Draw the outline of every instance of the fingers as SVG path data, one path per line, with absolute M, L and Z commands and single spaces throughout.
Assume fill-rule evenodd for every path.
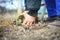
M 29 26 L 30 24 L 30 22 L 27 22 L 26 26 Z
M 31 25 L 36 23 L 31 22 L 26 22 L 22 24 L 26 26 L 31 26 Z
M 27 21 L 25 19 L 22 24 L 22 25 L 26 25 Z
M 33 23 L 30 23 L 30 27 L 32 24 Z
M 25 20 L 24 21 L 22 25 L 29 26 L 31 26 L 33 23 L 34 22 L 30 22 Z
M 31 26 L 32 24 L 32 23 L 24 21 L 23 24 L 23 25 L 27 26 Z

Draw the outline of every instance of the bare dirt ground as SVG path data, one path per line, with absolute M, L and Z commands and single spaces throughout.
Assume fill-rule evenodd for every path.
M 18 25 L 17 27 L 15 24 L 12 24 L 10 23 L 11 21 L 10 19 L 8 20 L 8 19 L 5 20 L 5 19 L 4 20 L 2 19 L 3 17 L 0 18 L 0 40 L 60 40 L 60 27 L 51 28 L 47 27 L 48 23 L 41 23 L 39 22 L 37 24 L 35 24 L 29 27 L 29 28 L 25 28 L 26 26 L 23 26 L 23 25 Z M 4 23 L 4 22 L 7 22 L 7 23 Z M 2 22 L 1 20 L 3 20 Z M 7 15 L 6 15 L 7 16 Z M 8 21 L 7 20 L 8 20 Z M 9 20 L 10 20 L 10 21 Z M 8 24 L 8 25 L 7 25 Z
M 35 26 L 31 26 L 36 28 L 31 28 L 27 29 L 22 26 L 10 25 L 3 27 L 0 28 L 0 40 L 60 40 L 60 27 L 59 27 L 52 29 L 47 27 Z M 38 28 L 37 29 L 37 27 L 38 27 Z M 41 27 L 41 28 L 40 29 L 40 27 Z

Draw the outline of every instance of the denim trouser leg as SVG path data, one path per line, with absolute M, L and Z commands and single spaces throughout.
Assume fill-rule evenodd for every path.
M 26 9 L 31 10 L 38 10 L 39 9 L 41 4 L 41 0 L 25 0 L 25 5 Z
M 28 14 L 35 17 L 36 15 L 37 17 L 37 12 L 39 9 L 41 4 L 41 0 L 25 0 L 25 10 L 29 10 Z
M 57 16 L 60 16 L 60 0 L 55 0 L 56 4 L 56 6 Z
M 53 0 L 45 0 L 46 5 L 48 13 L 48 17 L 54 16 L 57 15 L 56 10 L 56 3 L 55 2 L 57 1 Z

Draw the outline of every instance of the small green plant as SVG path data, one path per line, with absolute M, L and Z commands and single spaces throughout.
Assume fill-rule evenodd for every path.
M 15 15 L 16 25 L 17 26 L 21 23 L 22 23 L 24 19 L 24 15 L 20 15 L 18 18 L 16 13 Z M 21 21 L 20 23 L 18 22 Z

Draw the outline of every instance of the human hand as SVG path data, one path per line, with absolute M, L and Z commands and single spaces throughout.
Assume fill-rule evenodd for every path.
M 27 15 L 28 11 L 25 11 L 24 14 L 25 20 L 24 18 L 23 25 L 30 26 L 35 23 L 35 21 L 36 17 L 30 16 L 28 13 Z

